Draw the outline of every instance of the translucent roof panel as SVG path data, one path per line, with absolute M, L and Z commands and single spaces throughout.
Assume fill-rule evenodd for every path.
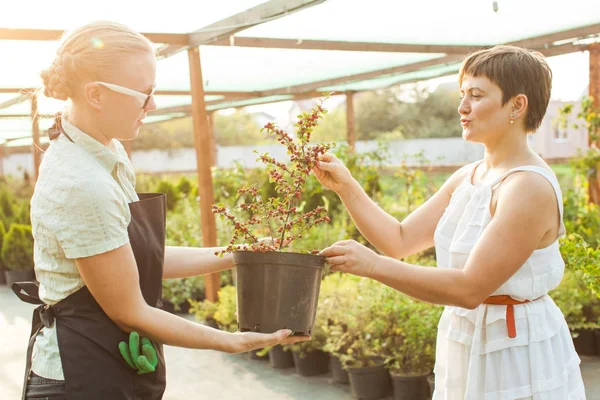
M 187 105 L 191 104 L 191 95 L 156 95 L 155 100 L 158 109 L 177 106 Z M 49 99 L 40 94 L 38 101 L 38 113 L 43 115 L 54 114 L 63 110 L 65 106 L 65 102 L 54 99 Z M 0 117 L 3 115 L 26 114 L 30 114 L 31 102 L 27 100 L 20 103 L 4 108 L 0 109 Z M 20 96 L 16 94 L 0 94 L 0 103 Z M 224 96 L 209 95 L 204 97 L 206 101 L 224 100 Z M 4 126 L 0 122 L 0 132 L 4 130 Z
M 597 0 L 573 0 L 558 3 L 545 0 L 497 0 L 498 12 L 494 12 L 492 0 L 462 0 L 458 1 L 438 0 L 405 1 L 371 0 L 367 2 L 347 0 L 328 0 L 323 3 L 278 20 L 271 21 L 248 29 L 236 35 L 242 36 L 279 38 L 426 44 L 496 44 L 568 29 L 600 22 L 600 8 Z
M 260 98 L 235 101 L 225 102 L 214 106 L 208 105 L 206 109 L 210 111 L 214 110 L 230 108 L 235 107 L 243 107 L 258 104 L 269 103 L 273 103 L 293 99 L 293 96 L 289 95 L 277 95 L 275 96 L 269 96 Z
M 1 118 L 0 123 L 1 127 L 0 132 L 0 142 L 4 140 L 9 139 L 31 136 L 32 130 L 32 122 L 30 118 Z M 42 136 L 45 131 L 51 127 L 53 120 L 48 118 L 40 118 L 38 124 Z
M 411 82 L 421 80 L 425 80 L 458 72 L 460 65 L 459 63 L 454 63 L 446 66 L 426 68 L 418 71 L 388 76 L 367 80 L 360 81 L 332 86 L 324 87 L 320 88 L 321 91 L 332 91 L 336 92 L 352 90 L 353 91 L 358 91 L 373 90 L 407 82 Z
M 588 26 L 598 28 L 587 33 L 600 34 L 600 8 L 597 0 L 571 0 L 565 4 L 540 0 L 498 0 L 496 12 L 492 0 L 421 0 L 416 2 L 381 0 L 327 0 L 320 4 L 261 24 L 236 33 L 238 37 L 284 38 L 299 41 L 303 39 L 435 45 L 493 45 Z M 406 72 L 382 75 L 378 71 L 441 58 L 445 54 L 437 53 L 366 52 L 325 50 L 309 50 L 220 46 L 200 46 L 204 85 L 209 110 L 288 100 L 292 98 L 287 89 L 307 84 L 293 92 L 314 91 L 354 91 L 371 90 L 406 82 L 429 79 L 454 73 L 458 68 L 455 57 L 450 64 L 430 62 L 427 69 L 406 68 Z M 69 29 L 92 20 L 107 19 L 123 23 L 139 31 L 149 33 L 189 33 L 263 3 L 266 0 L 225 0 L 217 2 L 192 2 L 188 0 L 132 0 L 128 1 L 106 0 L 99 3 L 77 2 L 70 0 L 55 0 L 50 7 L 43 0 L 27 0 L 11 3 L 10 12 L 0 14 L 0 28 Z M 59 44 L 55 41 L 0 41 L 0 51 L 9 62 L 4 62 L 0 79 L 0 88 L 28 88 L 41 86 L 39 71 L 49 65 Z M 187 53 L 182 51 L 157 63 L 157 90 L 190 91 L 190 77 Z M 156 96 L 157 108 L 162 109 L 191 104 L 191 95 Z M 63 103 L 42 97 L 39 101 L 38 113 L 51 114 L 61 110 Z M 25 115 L 30 112 L 30 102 L 26 101 L 0 110 L 0 116 L 10 114 Z M 3 118 L 0 124 L 0 135 L 29 130 L 31 121 L 27 117 L 21 122 L 25 128 L 15 128 Z M 254 99 L 232 95 L 247 92 L 268 92 L 274 89 L 282 89 Z M 15 94 L 0 95 L 0 104 L 19 95 Z M 356 80 L 350 76 L 371 72 L 368 79 Z M 176 110 L 154 119 L 178 115 Z M 234 30 L 241 26 L 240 21 L 229 27 Z M 230 96 L 222 96 L 223 92 L 235 92 Z M 553 43 L 537 43 L 541 46 Z
M 27 146 L 32 145 L 33 141 L 29 138 L 25 137 L 20 139 L 12 140 L 6 144 L 6 147 L 14 147 Z M 49 142 L 49 138 L 47 137 L 42 137 L 41 136 L 40 141 L 41 144 L 45 144 Z M 2 143 L 2 141 L 0 138 L 0 143 Z
M 18 2 L 11 2 L 9 9 L 4 12 L 0 13 L 0 28 L 70 29 L 94 20 L 109 20 L 125 24 L 136 30 L 143 32 L 162 33 L 189 33 L 265 2 L 265 0 L 238 0 L 212 1 L 209 6 L 204 2 L 197 2 L 186 0 L 126 0 L 103 0 L 99 2 L 94 2 L 67 0 L 54 0 L 50 3 L 45 0 L 25 0 Z
M 327 79 L 413 63 L 443 56 L 443 54 L 392 53 L 313 50 L 303 50 L 260 48 L 201 46 L 202 69 L 205 91 L 260 91 Z M 190 83 L 187 53 L 182 53 L 158 62 L 157 83 L 161 89 L 174 90 L 189 90 Z

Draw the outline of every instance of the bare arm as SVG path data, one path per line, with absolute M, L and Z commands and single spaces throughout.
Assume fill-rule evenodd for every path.
M 455 172 L 435 194 L 406 218 L 400 222 L 380 208 L 364 191 L 358 182 L 351 177 L 349 171 L 335 158 L 328 154 L 327 161 L 315 170 L 315 175 L 325 186 L 330 188 L 338 194 L 356 226 L 364 237 L 373 245 L 387 256 L 398 259 L 417 253 L 433 246 L 433 238 L 435 229 L 447 206 L 454 190 L 467 174 L 468 168 L 464 167 Z
M 163 275 L 163 279 L 180 278 L 214 273 L 233 268 L 233 263 L 231 254 L 224 255 L 222 258 L 213 254 L 223 248 L 216 247 L 212 248 L 177 247 L 171 246 L 167 246 L 165 250 L 165 261 Z
M 556 239 L 558 232 L 558 205 L 552 187 L 546 179 L 538 175 L 518 173 L 508 178 L 499 197 L 494 217 L 486 228 L 473 249 L 463 270 L 444 268 L 425 268 L 405 263 L 386 257 L 382 257 L 355 242 L 341 242 L 323 251 L 335 269 L 370 277 L 415 298 L 432 303 L 447 305 L 454 305 L 466 308 L 475 308 L 513 275 L 523 264 L 536 248 L 545 247 Z
M 232 353 L 247 351 L 281 343 L 289 343 L 307 339 L 305 338 L 286 338 L 291 332 L 281 331 L 272 334 L 240 333 L 226 333 L 173 315 L 148 305 L 143 298 L 139 284 L 139 275 L 131 247 L 127 244 L 119 248 L 102 254 L 75 260 L 84 281 L 92 295 L 112 321 L 125 331 L 136 331 L 142 335 L 165 344 L 182 347 L 200 349 L 213 349 Z

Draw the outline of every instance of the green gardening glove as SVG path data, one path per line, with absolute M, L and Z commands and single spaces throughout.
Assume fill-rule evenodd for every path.
M 157 364 L 158 364 L 157 353 L 151 341 L 147 338 L 143 337 L 141 341 L 142 343 L 142 355 L 140 355 L 140 338 L 138 333 L 134 331 L 130 333 L 129 344 L 122 342 L 119 343 L 119 349 L 121 354 L 129 366 L 134 369 L 138 370 L 137 374 L 142 374 L 154 372 Z

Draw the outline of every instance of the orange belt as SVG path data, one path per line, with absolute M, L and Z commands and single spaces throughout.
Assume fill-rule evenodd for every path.
M 514 305 L 529 303 L 531 300 L 519 301 L 512 298 L 508 295 L 493 295 L 484 300 L 482 304 L 499 305 L 507 305 L 506 314 L 506 318 L 508 331 L 508 335 L 511 339 L 516 337 L 516 331 L 514 313 Z

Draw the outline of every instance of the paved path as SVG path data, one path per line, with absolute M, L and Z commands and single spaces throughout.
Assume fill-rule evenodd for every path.
M 197 351 L 166 346 L 165 351 L 167 366 L 167 380 L 168 384 L 164 400 L 200 399 L 231 400 L 352 400 L 348 385 L 331 384 L 328 376 L 306 378 L 295 374 L 293 370 L 276 370 L 269 367 L 267 362 L 247 359 L 244 355 L 231 355 L 210 351 Z M 20 398 L 26 346 L 29 332 L 32 306 L 19 301 L 6 286 L 0 286 L 0 400 L 16 400 Z M 583 357 L 582 369 L 589 400 L 600 400 L 600 357 Z

